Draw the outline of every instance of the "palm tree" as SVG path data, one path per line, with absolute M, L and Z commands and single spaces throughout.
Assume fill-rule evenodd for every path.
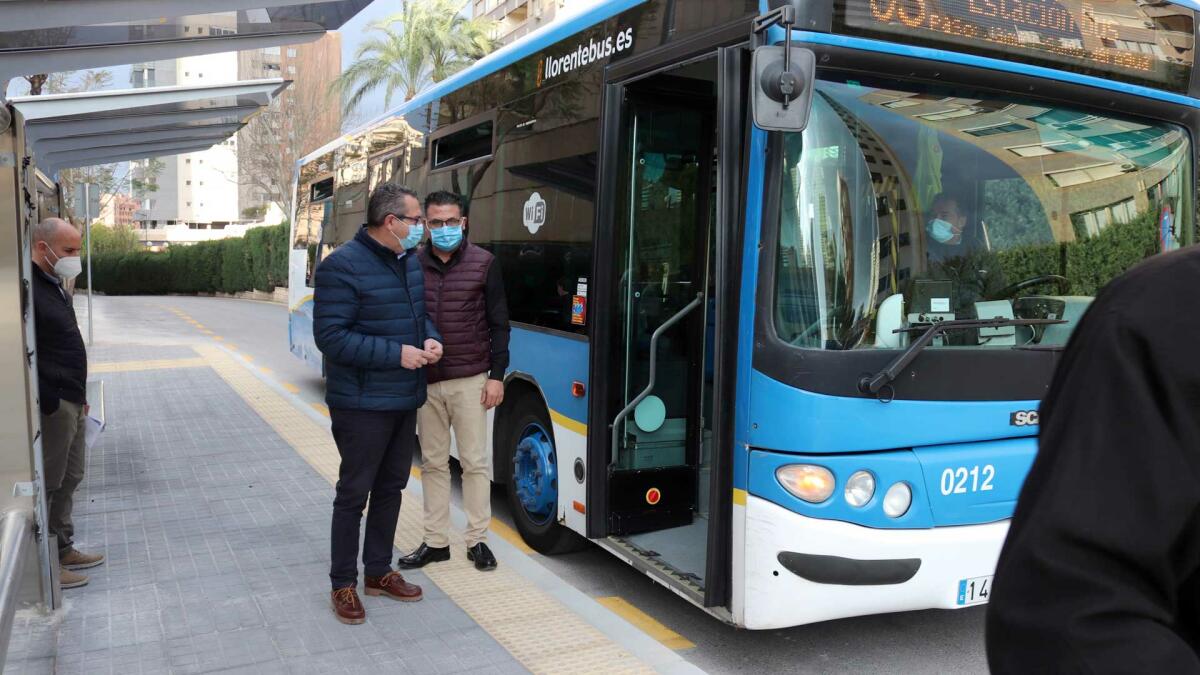
M 459 0 L 408 0 L 398 14 L 369 24 L 368 30 L 378 33 L 365 41 L 356 52 L 354 62 L 334 81 L 332 88 L 345 96 L 344 110 L 347 115 L 370 93 L 383 86 L 385 93 L 385 107 L 389 106 L 393 96 L 399 92 L 407 102 L 431 84 L 440 81 L 464 68 L 493 49 L 492 21 L 482 18 L 468 19 L 461 14 L 465 5 Z
M 495 28 L 494 22 L 485 18 L 468 19 L 461 14 L 461 8 L 455 8 L 455 0 L 427 0 L 429 12 L 426 18 L 428 22 L 425 32 L 430 43 L 428 52 L 432 82 L 439 82 L 465 68 L 495 49 L 496 43 L 492 36 Z

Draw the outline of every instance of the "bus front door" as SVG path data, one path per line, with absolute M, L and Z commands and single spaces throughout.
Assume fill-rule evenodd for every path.
M 708 461 L 710 438 L 712 320 L 710 282 L 715 211 L 716 59 L 653 75 L 624 87 L 619 158 L 615 171 L 613 302 L 611 396 L 612 445 L 608 468 L 608 534 L 702 586 L 707 541 Z

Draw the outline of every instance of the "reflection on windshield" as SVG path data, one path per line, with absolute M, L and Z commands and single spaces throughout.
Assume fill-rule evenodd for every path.
M 774 313 L 779 336 L 796 346 L 822 349 L 897 348 L 908 339 L 898 330 L 950 319 L 993 318 L 1066 319 L 1066 324 L 1032 328 L 1011 326 L 956 333 L 942 338 L 941 346 L 1003 347 L 1063 344 L 1092 297 L 1107 282 L 1147 256 L 1194 243 L 1196 235 L 1191 200 L 1190 142 L 1182 127 L 1105 116 L 1016 100 L 964 98 L 916 88 L 899 89 L 820 81 L 807 130 L 784 136 L 779 240 Z

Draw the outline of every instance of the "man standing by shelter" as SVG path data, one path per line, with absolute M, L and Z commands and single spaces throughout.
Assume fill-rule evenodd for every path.
M 370 194 L 367 225 L 320 264 L 314 276 L 314 338 L 325 359 L 332 431 L 341 458 L 331 528 L 331 599 L 335 616 L 345 624 L 362 624 L 366 613 L 356 591 L 360 525 L 364 508 L 370 500 L 362 551 L 366 593 L 407 601 L 421 600 L 422 590 L 391 569 L 391 555 L 403 491 L 409 477 L 416 440 L 417 409 L 426 401 L 425 366 L 438 362 L 442 352 L 440 337 L 425 311 L 422 270 L 411 249 L 420 242 L 423 232 L 420 202 L 412 191 L 387 182 Z
M 94 567 L 104 561 L 103 555 L 82 553 L 73 547 L 73 496 L 85 473 L 85 440 L 87 355 L 70 296 L 63 288 L 63 280 L 73 279 L 81 272 L 81 234 L 72 224 L 59 218 L 49 218 L 34 226 L 32 251 L 38 379 L 44 473 L 49 530 L 57 536 L 61 586 L 69 589 L 88 583 L 88 577 L 72 570 Z
M 485 540 L 490 521 L 490 452 L 486 442 L 487 411 L 501 404 L 504 394 L 503 378 L 509 362 L 509 329 L 508 312 L 500 270 L 491 253 L 465 240 L 466 222 L 463 197 L 449 192 L 435 192 L 425 198 L 426 219 L 432 240 L 419 254 L 424 272 L 426 306 L 445 341 L 445 358 L 429 371 L 429 399 L 419 412 L 425 528 L 424 542 L 411 554 L 398 561 L 402 568 L 414 568 L 449 559 L 449 516 L 450 486 L 449 465 L 450 433 L 453 429 L 462 471 L 464 508 L 468 521 L 466 533 L 467 557 L 480 570 L 494 570 L 497 563 Z

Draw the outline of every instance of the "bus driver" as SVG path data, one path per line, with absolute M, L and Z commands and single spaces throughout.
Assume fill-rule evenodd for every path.
M 928 278 L 951 280 L 955 286 L 955 309 L 959 314 L 967 313 L 976 301 L 994 298 L 997 292 L 1006 286 L 1004 272 L 990 248 L 982 223 L 971 219 L 957 197 L 948 192 L 942 192 L 933 199 L 926 225 L 927 243 L 926 256 L 929 263 Z

